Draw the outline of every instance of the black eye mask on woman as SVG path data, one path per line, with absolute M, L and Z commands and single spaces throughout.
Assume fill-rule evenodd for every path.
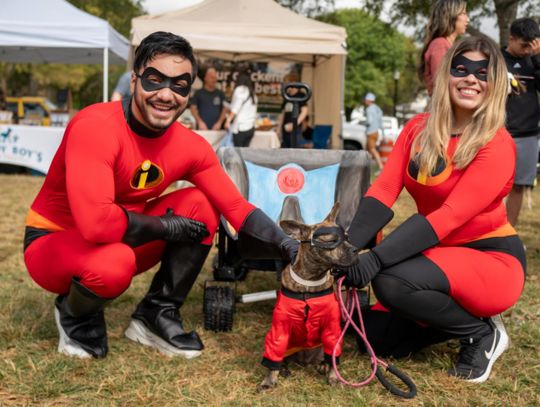
M 144 90 L 148 92 L 156 91 L 167 87 L 176 93 L 184 97 L 188 96 L 190 92 L 192 80 L 191 75 L 187 73 L 174 77 L 169 77 L 152 67 L 147 67 L 142 74 L 136 74 L 137 77 L 141 79 L 141 83 Z M 185 81 L 186 84 L 180 83 Z
M 487 82 L 487 71 L 489 60 L 485 59 L 478 61 L 473 61 L 467 58 L 462 54 L 454 57 L 451 62 L 450 74 L 455 77 L 465 77 L 472 74 L 480 81 Z

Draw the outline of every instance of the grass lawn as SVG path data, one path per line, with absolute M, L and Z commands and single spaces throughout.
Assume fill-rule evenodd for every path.
M 202 284 L 211 274 L 211 255 L 195 287 L 182 310 L 187 327 L 197 329 L 207 347 L 202 356 L 194 360 L 174 359 L 128 341 L 123 335 L 133 309 L 148 287 L 153 273 L 149 272 L 135 278 L 130 288 L 106 309 L 110 351 L 105 360 L 78 360 L 56 353 L 58 336 L 53 317 L 54 295 L 43 290 L 32 281 L 25 270 L 22 253 L 22 239 L 26 213 L 44 178 L 18 175 L 0 175 L 1 186 L 0 205 L 4 214 L 0 220 L 0 311 L 0 406 L 196 406 L 200 405 L 221 406 L 387 406 L 391 405 L 432 406 L 540 406 L 540 241 L 539 190 L 533 191 L 533 209 L 524 208 L 518 229 L 527 248 L 528 274 L 524 292 L 517 306 L 505 313 L 506 326 L 512 340 L 511 348 L 496 362 L 490 380 L 483 384 L 471 384 L 450 378 L 446 373 L 458 353 L 456 348 L 443 344 L 428 349 L 410 358 L 391 361 L 415 380 L 419 395 L 409 402 L 392 396 L 376 381 L 364 388 L 329 387 L 314 368 L 293 368 L 291 377 L 281 380 L 278 388 L 260 395 L 254 390 L 266 372 L 260 364 L 265 334 L 270 325 L 273 303 L 238 304 L 233 331 L 228 333 L 206 332 L 202 327 Z M 349 337 L 345 342 L 341 373 L 350 380 L 362 380 L 370 371 L 367 356 L 356 353 L 354 339 Z M 275 286 L 275 273 L 252 272 L 245 283 L 238 285 L 241 291 L 267 290 Z M 390 229 L 414 212 L 412 202 L 406 195 L 395 206 L 396 218 L 391 222 Z

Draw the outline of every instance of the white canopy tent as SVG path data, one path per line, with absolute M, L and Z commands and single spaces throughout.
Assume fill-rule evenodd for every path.
M 129 41 L 116 31 L 104 20 L 86 13 L 63 0 L 0 0 L 0 61 L 20 63 L 24 62 L 43 63 L 103 64 L 103 101 L 108 99 L 108 64 L 125 64 L 129 50 Z
M 198 55 L 237 61 L 255 61 L 262 62 L 274 60 L 289 61 L 303 64 L 302 80 L 312 86 L 313 94 L 311 102 L 311 110 L 316 124 L 331 124 L 333 129 L 332 144 L 336 148 L 339 144 L 338 136 L 341 130 L 341 113 L 343 109 L 344 75 L 346 55 L 346 32 L 344 28 L 316 21 L 299 15 L 281 6 L 272 0 L 207 0 L 191 7 L 167 13 L 137 17 L 132 20 L 132 34 L 131 43 L 133 47 L 137 46 L 143 38 L 155 31 L 168 31 L 183 36 L 189 40 Z

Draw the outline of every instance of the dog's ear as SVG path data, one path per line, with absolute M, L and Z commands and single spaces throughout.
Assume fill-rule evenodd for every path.
M 334 223 L 336 222 L 336 219 L 339 212 L 340 206 L 340 205 L 339 201 L 336 201 L 333 207 L 330 212 L 327 216 L 325 220 L 325 222 Z
M 284 232 L 290 236 L 294 239 L 299 240 L 304 240 L 308 239 L 311 231 L 311 228 L 307 225 L 298 222 L 293 220 L 283 220 L 280 222 L 280 226 L 284 231 Z

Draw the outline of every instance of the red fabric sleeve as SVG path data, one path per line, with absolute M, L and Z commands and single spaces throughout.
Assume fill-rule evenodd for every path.
M 235 230 L 239 230 L 245 219 L 255 207 L 244 198 L 230 178 L 221 166 L 217 157 L 210 145 L 206 141 L 199 147 L 208 150 L 199 155 L 200 159 L 194 166 L 186 178 L 196 185 L 209 199 L 218 210 L 228 220 Z
M 397 199 L 404 186 L 404 177 L 406 174 L 407 167 L 410 157 L 410 150 L 413 139 L 422 127 L 427 116 L 426 114 L 421 114 L 416 116 L 407 123 L 397 139 L 388 160 L 381 173 L 374 182 L 365 195 L 370 196 L 378 200 L 388 207 L 391 208 Z
M 473 161 L 468 165 L 460 179 L 441 206 L 426 217 L 432 226 L 440 241 L 454 230 L 465 224 L 469 220 L 480 213 L 496 200 L 509 186 L 513 181 L 515 166 L 515 146 L 510 136 L 502 137 L 498 134 L 487 145 L 480 149 Z
M 95 129 L 93 120 L 82 118 L 73 122 L 68 130 L 69 134 L 67 141 L 65 162 L 66 166 L 66 188 L 72 214 L 78 229 L 86 240 L 93 242 L 120 242 L 127 227 L 127 219 L 122 209 L 115 202 L 114 167 L 115 157 L 119 148 L 117 139 L 113 137 L 107 137 L 108 132 Z

